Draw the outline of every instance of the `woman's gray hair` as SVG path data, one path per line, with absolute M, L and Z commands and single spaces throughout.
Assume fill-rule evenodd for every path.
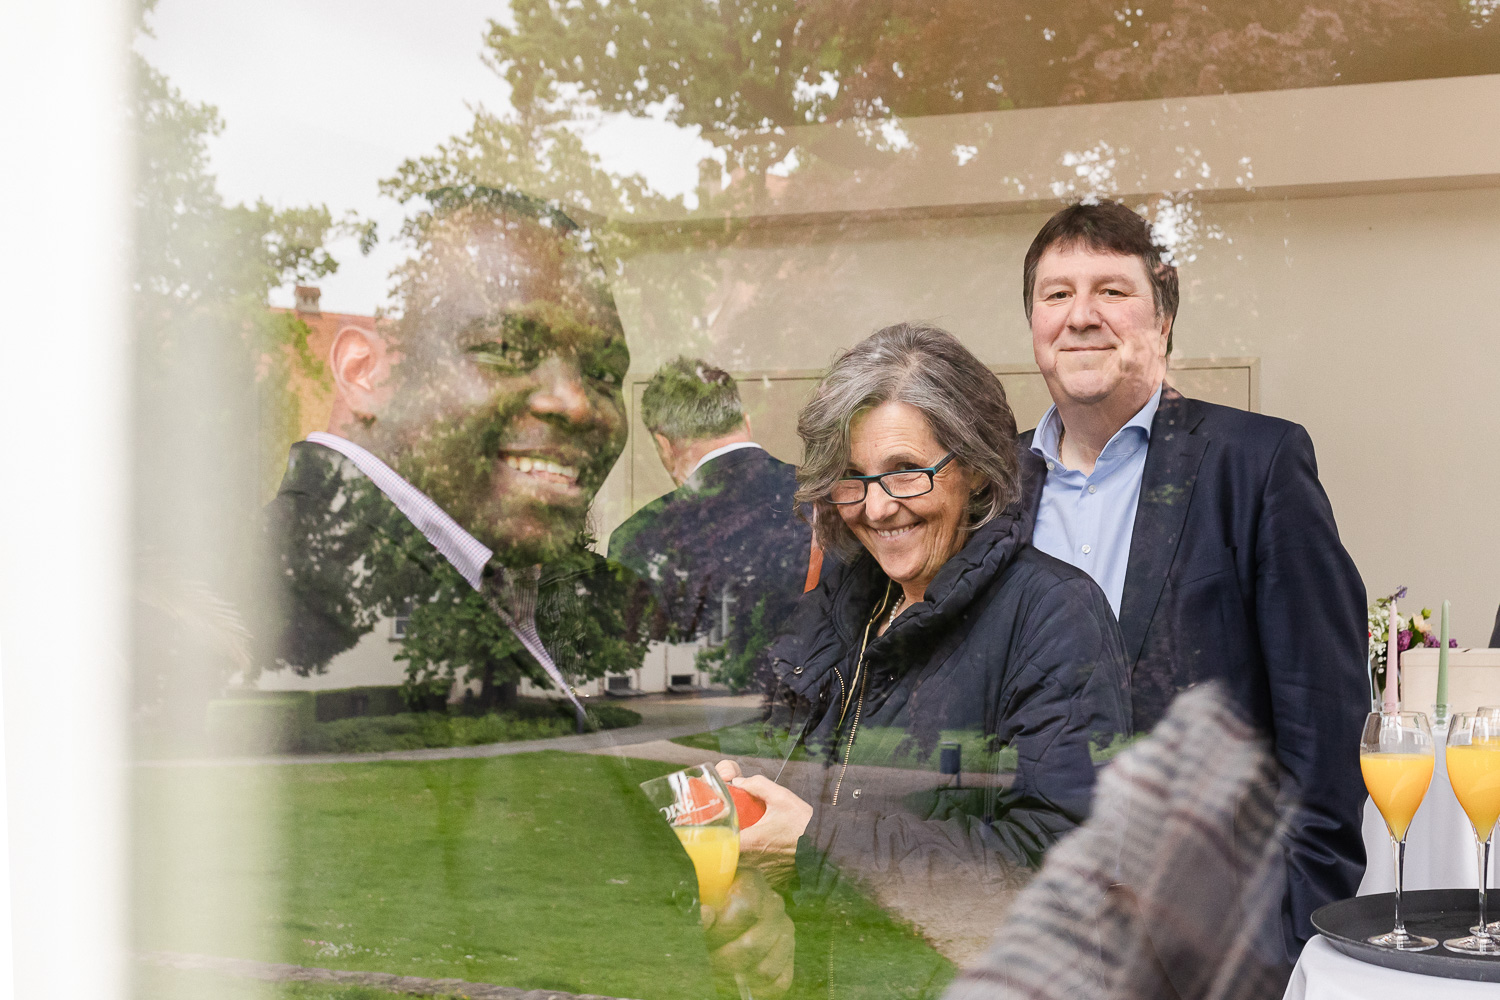
M 863 549 L 827 497 L 836 481 L 848 472 L 851 423 L 858 414 L 888 401 L 906 402 L 924 414 L 939 444 L 982 483 L 971 496 L 967 530 L 978 528 L 1003 512 L 1019 495 L 1015 420 L 999 379 L 951 334 L 934 326 L 902 323 L 881 329 L 838 357 L 799 416 L 798 432 L 804 444 L 804 460 L 798 471 L 797 511 L 812 522 L 819 547 L 849 561 Z

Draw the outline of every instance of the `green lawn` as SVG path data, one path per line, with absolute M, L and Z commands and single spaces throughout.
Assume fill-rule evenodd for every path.
M 960 747 L 962 770 L 969 773 L 1009 773 L 1017 769 L 1018 751 L 1009 745 L 994 749 L 989 738 L 973 730 L 942 730 L 933 746 L 921 748 L 905 728 L 867 726 L 861 728 L 849 759 L 850 764 L 939 771 L 940 743 L 957 743 Z M 719 754 L 785 759 L 791 746 L 786 732 L 761 721 L 750 721 L 710 731 L 676 738 L 671 742 Z M 1098 766 L 1106 763 L 1143 737 L 1117 737 L 1107 746 L 1091 746 L 1091 758 Z M 809 755 L 804 745 L 798 745 L 791 753 L 791 760 L 807 760 Z
M 920 748 L 903 727 L 861 727 L 849 763 L 857 765 L 891 766 L 920 770 L 939 771 L 939 742 L 959 743 L 963 769 L 970 772 L 989 771 L 1014 771 L 1017 761 L 1017 751 L 1007 746 L 996 752 L 989 749 L 989 740 L 977 732 L 965 730 L 943 730 L 932 747 Z M 711 731 L 677 738 L 672 742 L 725 755 L 745 755 L 780 759 L 785 757 L 790 744 L 785 732 L 760 721 L 752 721 Z M 805 760 L 808 755 L 804 746 L 798 746 L 790 759 Z
M 714 993 L 697 920 L 695 879 L 685 854 L 636 787 L 641 780 L 672 770 L 672 765 L 579 754 L 542 752 L 479 760 L 294 766 L 141 769 L 137 779 L 137 948 L 206 954 L 638 998 L 703 998 Z M 800 995 L 827 995 L 828 939 L 837 931 L 839 979 L 861 996 L 929 995 L 952 971 L 918 936 L 845 888 L 827 901 L 797 910 Z
M 183 971 L 143 965 L 134 970 L 134 995 L 142 1000 L 286 1000 L 397 1000 L 400 995 L 369 987 L 298 982 L 270 983 L 238 978 L 220 973 L 197 970 Z M 455 997 L 431 995 L 429 1000 L 459 1000 Z

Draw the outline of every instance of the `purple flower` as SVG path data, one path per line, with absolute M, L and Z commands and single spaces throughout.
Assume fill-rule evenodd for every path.
M 1397 649 L 1398 653 L 1406 650 L 1410 647 L 1412 639 L 1412 634 L 1410 630 L 1401 630 L 1398 634 Z
M 1449 648 L 1457 648 L 1458 644 L 1456 639 L 1450 639 L 1449 644 Z
M 1426 648 L 1435 648 L 1440 646 L 1440 639 L 1430 632 L 1424 635 L 1422 645 Z
M 1391 595 L 1390 600 L 1397 600 L 1404 599 L 1407 594 L 1407 586 L 1400 586 L 1398 590 Z

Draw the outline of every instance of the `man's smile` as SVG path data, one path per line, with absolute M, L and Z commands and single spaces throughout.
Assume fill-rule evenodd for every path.
M 532 481 L 563 487 L 576 488 L 579 476 L 578 465 L 564 463 L 541 451 L 519 450 L 500 452 L 505 465 L 514 472 Z

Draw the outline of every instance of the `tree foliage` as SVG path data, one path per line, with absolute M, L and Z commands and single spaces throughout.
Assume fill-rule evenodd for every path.
M 210 696 L 232 672 L 245 668 L 245 638 L 237 609 L 245 605 L 257 510 L 284 461 L 284 444 L 297 422 L 296 395 L 288 389 L 293 368 L 316 375 L 319 364 L 307 348 L 309 329 L 291 314 L 269 312 L 268 294 L 289 281 L 316 281 L 338 268 L 325 244 L 339 226 L 324 205 L 277 209 L 264 202 L 237 205 L 224 199 L 209 163 L 209 141 L 225 127 L 216 107 L 189 99 L 138 52 L 131 53 L 133 83 L 120 108 L 134 148 L 133 235 L 130 258 L 130 307 L 136 348 L 134 458 L 138 552 L 135 583 L 142 602 L 136 625 L 139 700 L 152 705 L 185 693 Z M 149 36 L 149 2 L 142 7 L 139 36 Z M 201 712 L 189 697 L 184 710 Z

